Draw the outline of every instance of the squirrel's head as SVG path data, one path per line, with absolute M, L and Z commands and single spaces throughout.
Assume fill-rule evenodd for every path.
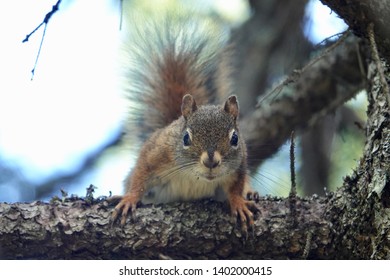
M 183 117 L 185 121 L 182 133 L 182 141 L 178 148 L 182 157 L 177 159 L 179 164 L 188 165 L 194 175 L 200 179 L 212 180 L 221 178 L 232 173 L 242 166 L 246 156 L 245 144 L 240 135 L 237 123 L 237 119 L 239 114 L 239 109 L 236 96 L 230 96 L 222 106 L 207 105 L 198 107 L 194 99 L 191 95 L 187 94 L 183 98 L 181 109 Z

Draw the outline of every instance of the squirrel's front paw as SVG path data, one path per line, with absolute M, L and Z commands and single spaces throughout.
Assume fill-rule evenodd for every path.
M 248 225 L 251 229 L 252 228 L 254 224 L 254 215 L 250 208 L 255 208 L 255 204 L 254 201 L 250 201 L 246 200 L 242 197 L 237 195 L 237 196 L 232 197 L 229 199 L 232 217 L 235 223 L 239 220 L 241 221 L 241 229 L 244 234 L 247 235 Z
M 113 211 L 111 218 L 112 222 L 115 222 L 121 212 L 121 222 L 120 222 L 122 226 L 126 223 L 126 219 L 129 211 L 130 209 L 131 215 L 134 215 L 138 202 L 138 200 L 131 195 L 124 195 Z

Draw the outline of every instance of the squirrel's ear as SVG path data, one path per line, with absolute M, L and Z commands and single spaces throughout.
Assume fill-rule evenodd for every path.
M 234 117 L 235 121 L 236 120 L 239 114 L 239 111 L 238 104 L 236 96 L 233 95 L 229 97 L 225 103 L 224 108 L 225 111 Z
M 197 106 L 195 101 L 191 94 L 187 94 L 183 97 L 182 101 L 181 110 L 182 114 L 186 120 L 193 112 L 194 112 L 197 110 Z

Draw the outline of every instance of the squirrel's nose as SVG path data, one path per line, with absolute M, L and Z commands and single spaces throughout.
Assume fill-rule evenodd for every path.
M 210 169 L 216 168 L 220 163 L 220 161 L 218 160 L 216 160 L 208 158 L 207 160 L 202 161 L 203 165 Z
M 203 152 L 201 156 L 201 163 L 206 167 L 209 169 L 213 169 L 217 167 L 221 164 L 221 156 L 219 152 L 217 151 L 206 151 L 208 152 Z

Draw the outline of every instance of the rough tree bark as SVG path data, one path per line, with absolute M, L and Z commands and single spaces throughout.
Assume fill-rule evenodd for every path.
M 330 229 L 328 224 L 321 218 L 327 199 L 297 200 L 298 215 L 293 218 L 290 214 L 290 205 L 288 200 L 268 199 L 264 198 L 257 205 L 260 211 L 253 230 L 245 239 L 240 229 L 232 224 L 226 205 L 213 201 L 201 201 L 190 203 L 177 203 L 139 208 L 134 221 L 121 228 L 118 224 L 110 225 L 110 216 L 113 210 L 104 202 L 93 204 L 78 200 L 74 202 L 60 202 L 51 204 L 38 202 L 31 204 L 0 204 L 0 235 L 1 245 L 0 252 L 2 258 L 56 259 L 60 258 L 71 259 L 155 259 L 162 258 L 185 259 L 256 259 L 265 258 L 270 259 L 303 258 L 309 231 L 316 231 L 310 243 L 310 258 L 324 258 L 333 254 L 327 250 Z
M 335 233 L 331 244 L 332 248 L 338 248 L 338 257 L 343 258 L 370 259 L 390 259 L 390 159 L 390 110 L 381 84 L 377 76 L 371 76 L 368 93 L 370 104 L 368 110 L 368 118 L 366 134 L 367 138 L 363 156 L 352 176 L 346 177 L 343 186 L 329 202 L 326 208 L 324 217 L 330 222 Z
M 304 95 L 286 95 L 271 104 L 268 112 L 258 110 L 246 119 L 247 131 L 254 133 L 269 126 L 268 121 L 274 121 L 280 131 L 288 130 L 283 126 L 287 119 L 294 129 L 314 124 L 321 116 L 334 109 L 351 96 L 366 83 L 369 101 L 366 135 L 367 139 L 362 158 L 352 176 L 347 176 L 342 187 L 338 191 L 323 198 L 301 199 L 296 200 L 263 198 L 256 204 L 259 210 L 253 231 L 246 240 L 238 229 L 231 224 L 227 209 L 221 203 L 206 201 L 142 207 L 138 210 L 136 220 L 122 228 L 109 225 L 109 218 L 112 208 L 104 202 L 93 203 L 80 200 L 64 202 L 21 204 L 0 204 L 0 258 L 214 258 L 293 258 L 390 259 L 390 253 L 390 110 L 383 82 L 378 76 L 377 62 L 370 62 L 368 67 L 363 66 L 369 57 L 367 40 L 352 37 L 347 39 L 335 50 L 327 54 L 307 71 L 300 74 L 300 79 L 289 89 Z M 390 5 L 384 6 L 388 1 L 324 1 L 343 17 L 357 35 L 367 37 L 365 25 L 372 22 L 380 52 L 385 60 L 382 64 L 385 70 L 385 77 L 389 80 L 389 36 L 382 36 L 389 33 L 389 13 L 383 14 Z M 278 102 L 288 102 L 295 109 L 280 111 Z M 303 120 L 295 111 L 308 113 Z M 280 137 L 271 131 L 264 131 L 273 137 Z M 377 12 L 376 7 L 384 7 Z M 347 8 L 347 4 L 354 8 Z
M 368 74 L 368 97 L 369 105 L 367 113 L 368 119 L 366 126 L 366 142 L 363 155 L 354 174 L 346 178 L 342 187 L 329 203 L 325 215 L 337 232 L 332 243 L 333 248 L 341 248 L 339 257 L 382 259 L 390 259 L 390 203 L 390 119 L 389 88 L 390 36 L 390 1 L 386 0 L 364 1 L 341 1 L 321 0 L 341 16 L 356 35 L 366 38 L 370 38 L 370 26 L 380 53 L 384 61 L 376 61 L 370 64 Z M 385 79 L 380 78 L 378 66 L 385 69 L 384 73 Z M 371 48 L 374 54 L 376 49 Z

